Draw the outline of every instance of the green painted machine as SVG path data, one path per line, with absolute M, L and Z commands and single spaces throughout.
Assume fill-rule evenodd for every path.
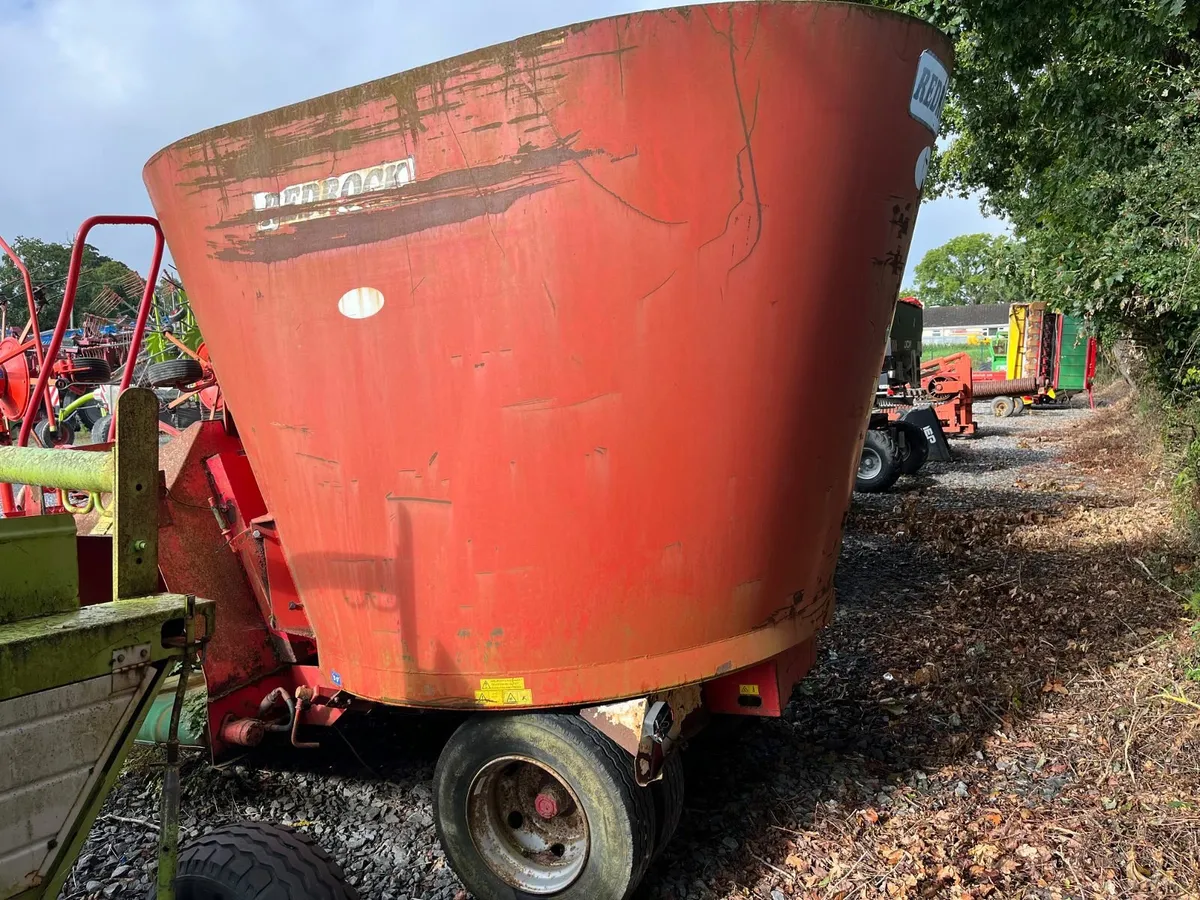
M 256 823 L 206 834 L 191 851 L 178 849 L 180 726 L 185 691 L 216 621 L 213 601 L 161 591 L 158 566 L 160 487 L 157 397 L 146 389 L 131 389 L 118 398 L 116 442 L 91 451 L 0 446 L 0 481 L 74 494 L 69 506 L 100 521 L 84 535 L 71 514 L 0 517 L 0 900 L 54 900 L 60 890 L 150 708 L 171 675 L 178 687 L 170 693 L 156 897 L 163 900 L 222 896 L 234 900 L 257 896 L 264 878 L 281 884 L 289 870 L 313 873 L 271 895 L 292 900 L 303 897 L 349 900 L 355 896 L 332 861 L 302 835 Z

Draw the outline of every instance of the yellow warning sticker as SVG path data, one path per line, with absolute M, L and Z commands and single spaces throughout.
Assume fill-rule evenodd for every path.
M 481 690 L 475 692 L 475 700 L 492 705 L 516 706 L 533 705 L 532 690 L 520 689 L 518 690 Z
M 518 677 L 503 678 L 480 679 L 480 690 L 485 692 L 490 691 L 519 691 L 524 690 L 525 686 L 524 678 Z
M 739 686 L 739 694 L 742 696 L 760 696 L 760 691 L 759 686 L 755 684 L 743 684 Z

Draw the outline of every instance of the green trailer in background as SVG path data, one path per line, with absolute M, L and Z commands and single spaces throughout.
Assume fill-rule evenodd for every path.
M 1029 406 L 1044 406 L 1069 403 L 1073 396 L 1086 392 L 1091 399 L 1098 354 L 1097 340 L 1087 334 L 1085 321 L 1078 316 L 1050 311 L 1044 303 L 1017 303 L 1011 305 L 1008 332 L 993 342 L 993 373 L 976 373 L 976 399 L 991 399 L 994 414 L 998 417 L 1017 415 Z

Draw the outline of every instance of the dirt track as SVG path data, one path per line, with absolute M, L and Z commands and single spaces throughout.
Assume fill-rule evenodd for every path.
M 887 496 L 855 498 L 838 575 L 839 613 L 823 640 L 819 665 L 798 690 L 784 720 L 751 722 L 736 735 L 713 733 L 689 748 L 687 809 L 677 839 L 651 871 L 638 897 L 661 898 L 1182 896 L 1197 888 L 1198 716 L 1186 703 L 1188 654 L 1194 652 L 1179 599 L 1161 585 L 1192 564 L 1170 546 L 1168 505 L 1147 489 L 1154 463 L 1131 441 L 1124 412 L 1048 411 L 1001 422 L 982 417 L 983 438 L 956 444 L 957 462 L 934 465 Z M 381 717 L 326 738 L 322 752 L 258 758 L 222 773 L 194 764 L 185 782 L 185 823 L 193 829 L 249 817 L 293 822 L 311 830 L 346 867 L 368 898 L 455 898 L 461 890 L 435 842 L 429 784 L 438 747 L 454 723 L 440 717 Z M 64 896 L 145 897 L 154 835 L 156 781 L 144 755 L 123 776 Z

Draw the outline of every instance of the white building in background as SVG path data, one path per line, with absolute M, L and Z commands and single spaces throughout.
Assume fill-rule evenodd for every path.
M 934 345 L 980 343 L 1007 332 L 1009 320 L 1009 304 L 992 304 L 988 305 L 949 306 L 926 306 L 924 310 L 923 333 L 923 344 L 927 347 Z

